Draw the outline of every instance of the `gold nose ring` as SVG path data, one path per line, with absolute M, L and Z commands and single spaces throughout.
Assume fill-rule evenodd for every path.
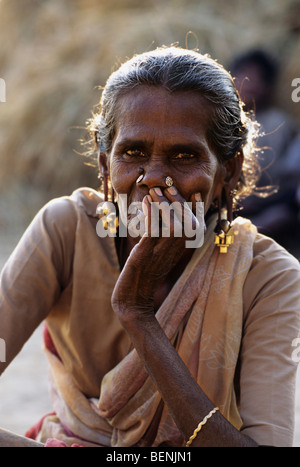
M 169 187 L 171 187 L 173 184 L 174 183 L 172 178 L 169 176 L 167 176 L 165 180 L 165 184 Z

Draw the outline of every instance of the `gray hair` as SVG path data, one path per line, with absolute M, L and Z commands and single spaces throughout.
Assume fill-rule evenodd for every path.
M 245 158 L 242 176 L 239 185 L 239 197 L 249 194 L 254 189 L 259 173 L 259 169 L 254 157 L 255 139 L 257 132 L 255 123 L 243 110 L 243 106 L 231 76 L 225 68 L 207 54 L 203 55 L 198 52 L 173 46 L 169 47 L 160 47 L 153 51 L 143 53 L 135 56 L 121 65 L 108 79 L 102 93 L 100 104 L 100 112 L 90 121 L 89 130 L 94 136 L 102 152 L 110 153 L 115 132 L 118 99 L 139 85 L 162 86 L 170 92 L 183 91 L 191 91 L 198 92 L 212 104 L 213 111 L 210 128 L 208 134 L 208 140 L 219 160 L 222 163 L 234 157 L 239 151 L 243 150 Z

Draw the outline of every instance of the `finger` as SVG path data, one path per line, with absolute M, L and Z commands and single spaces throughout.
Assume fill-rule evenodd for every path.
M 201 212 L 196 209 L 196 202 L 200 201 L 201 197 L 200 193 L 191 196 L 191 201 L 187 202 L 176 188 L 175 186 L 171 186 L 163 191 L 158 187 L 150 190 L 151 198 L 159 203 L 159 206 L 163 223 L 162 228 L 162 235 L 165 236 L 177 237 L 184 236 L 191 238 L 203 223 L 198 220 L 194 213 Z
M 178 202 L 182 204 L 187 201 L 185 199 L 177 189 L 175 186 L 173 186 L 163 190 L 159 187 L 152 188 L 148 191 L 153 201 L 161 203 L 161 202 L 165 201 L 169 203 Z
M 142 206 L 143 212 L 145 216 L 145 231 L 144 236 L 147 237 L 153 237 L 155 236 L 151 234 L 151 222 L 152 216 L 151 218 L 152 203 L 152 199 L 150 195 L 146 195 L 143 200 L 142 202 Z M 157 234 L 156 237 L 158 236 Z
M 190 198 L 189 202 L 183 200 L 183 223 L 185 236 L 188 238 L 194 237 L 194 236 L 199 229 L 203 234 L 206 229 L 204 219 L 204 204 L 202 201 L 202 197 L 200 192 L 192 194 Z M 170 201 L 175 199 L 181 202 L 183 198 L 176 188 L 177 187 L 172 186 L 165 190 L 164 194 Z
M 159 227 L 160 234 L 164 237 L 178 237 L 182 236 L 183 211 L 184 199 L 175 188 L 173 195 L 165 196 L 167 190 L 162 191 L 160 187 L 151 188 L 149 192 L 153 201 L 151 206 L 152 228 L 156 236 Z

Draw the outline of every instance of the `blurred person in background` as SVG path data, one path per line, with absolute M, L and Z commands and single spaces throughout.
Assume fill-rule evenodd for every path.
M 296 178 L 287 178 L 287 157 L 292 144 L 296 144 L 300 151 L 299 140 L 295 139 L 297 135 L 297 127 L 290 117 L 274 104 L 274 100 L 279 70 L 277 64 L 269 54 L 261 50 L 252 50 L 235 58 L 229 68 L 235 80 L 236 86 L 245 105 L 245 110 L 253 113 L 256 120 L 261 125 L 260 130 L 261 136 L 258 141 L 261 151 L 259 156 L 262 169 L 261 177 L 257 185 L 256 192 L 241 203 L 242 215 L 250 219 L 257 226 L 259 231 L 273 237 L 277 241 L 287 247 L 291 238 L 295 236 L 299 228 L 298 213 L 298 208 L 296 200 L 297 184 Z M 262 196 L 262 191 L 267 190 L 271 194 L 266 197 Z
M 287 153 L 286 162 L 284 169 L 284 175 L 292 184 L 296 184 L 296 203 L 298 210 L 298 219 L 300 223 L 300 135 L 298 135 L 291 144 Z
M 300 263 L 272 239 L 260 234 L 249 220 L 233 216 L 236 202 L 252 193 L 259 172 L 256 156 L 254 124 L 244 112 L 231 75 L 210 56 L 175 47 L 163 47 L 129 59 L 109 77 L 102 94 L 99 110 L 88 124 L 91 152 L 97 157 L 103 184 L 103 194 L 84 186 L 71 195 L 50 201 L 36 216 L 2 271 L 0 282 L 0 335 L 6 342 L 7 362 L 0 362 L 1 374 L 40 323 L 45 320 L 45 351 L 50 364 L 53 413 L 48 414 L 26 434 L 43 445 L 50 446 L 181 447 L 211 446 L 254 447 L 263 445 L 291 446 L 293 442 L 297 362 L 292 358 L 292 341 L 299 335 L 300 283 Z M 147 228 L 136 235 L 120 235 L 120 227 L 132 221 L 131 205 L 141 206 L 136 219 Z M 188 247 L 186 230 L 177 236 L 174 230 L 178 223 L 186 227 L 188 221 L 204 239 L 199 245 Z M 159 205 L 159 235 L 152 235 L 153 207 Z M 177 208 L 169 218 L 169 235 L 163 236 L 161 227 L 172 205 Z M 196 216 L 199 203 L 203 210 L 201 219 Z M 129 206 L 121 202 L 125 195 Z

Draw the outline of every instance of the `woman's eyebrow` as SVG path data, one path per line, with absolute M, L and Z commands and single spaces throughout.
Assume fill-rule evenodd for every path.
M 199 153 L 207 153 L 208 151 L 208 147 L 204 144 L 200 142 L 189 142 L 187 143 L 179 143 L 172 145 L 170 145 L 169 150 L 173 152 L 180 153 L 194 153 L 192 152 Z
M 114 145 L 115 150 L 120 150 L 126 148 L 139 148 L 141 149 L 146 147 L 147 146 L 148 146 L 144 140 L 131 138 L 122 138 L 124 139 L 117 140 Z
M 207 153 L 208 149 L 207 145 L 199 141 L 195 142 L 190 142 L 178 143 L 170 144 L 166 145 L 165 150 L 168 152 L 198 152 Z M 142 139 L 128 138 L 124 138 L 116 141 L 114 146 L 116 151 L 118 150 L 130 147 L 131 148 L 137 148 L 142 149 L 151 146 L 153 142 L 147 142 Z

